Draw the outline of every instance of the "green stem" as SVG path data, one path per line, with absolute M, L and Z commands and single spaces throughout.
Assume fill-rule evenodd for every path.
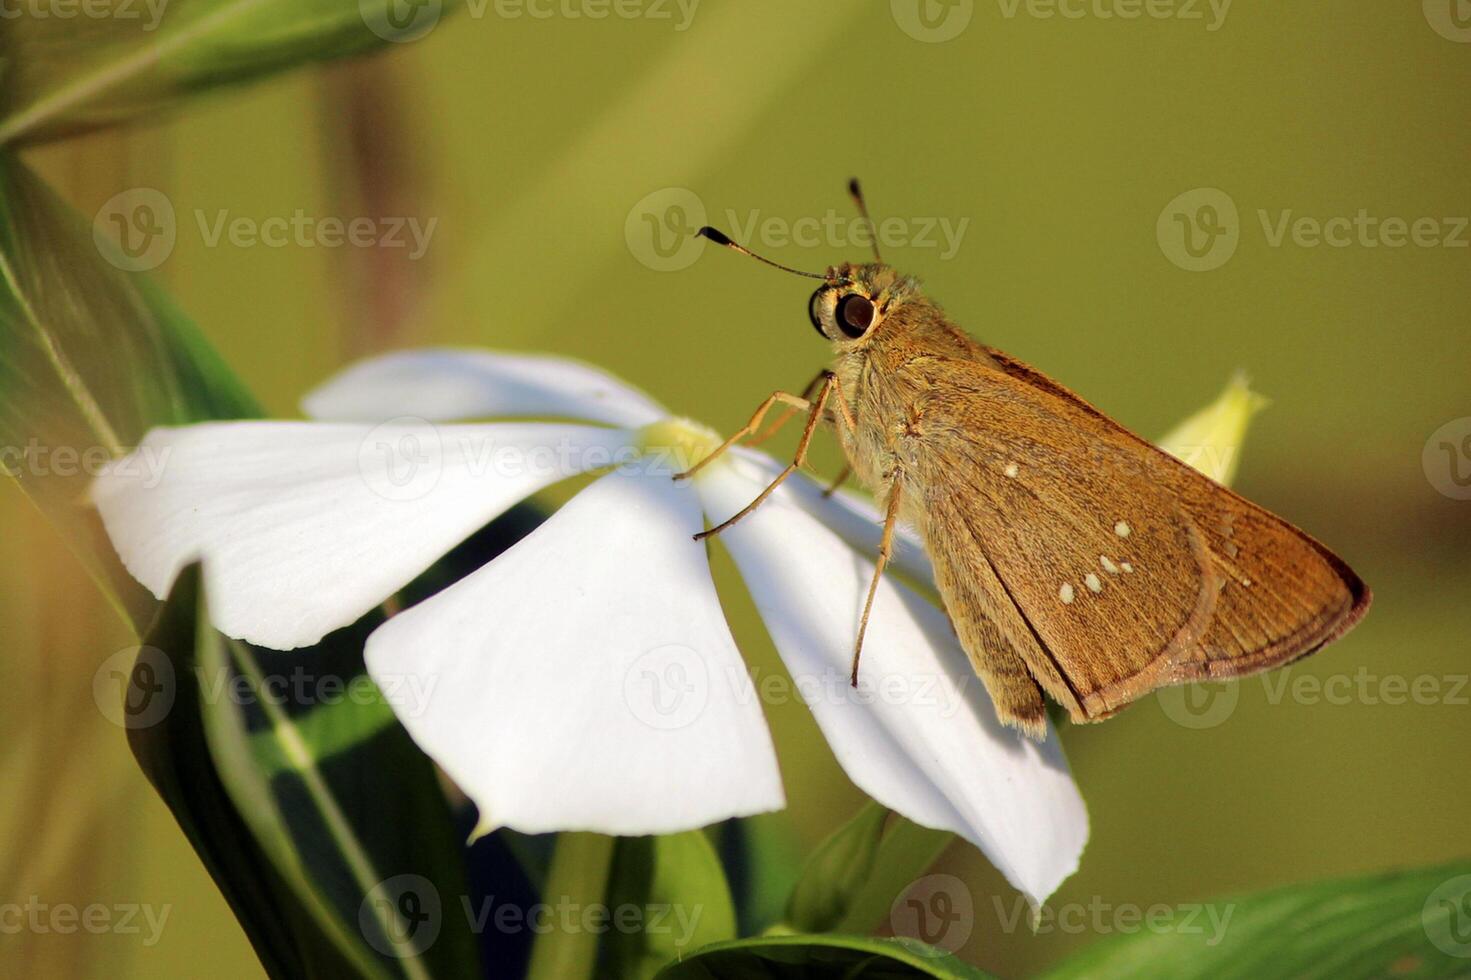
M 580 910 L 604 902 L 616 838 L 586 832 L 566 832 L 558 836 L 541 899 L 554 908 L 569 905 Z M 526 980 L 589 980 L 595 976 L 599 939 L 599 933 L 578 927 L 584 916 L 578 914 L 571 917 L 570 931 L 560 915 L 553 916 L 553 929 L 536 940 Z

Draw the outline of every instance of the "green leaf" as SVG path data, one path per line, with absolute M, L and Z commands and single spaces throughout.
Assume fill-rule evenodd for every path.
M 1273 978 L 1355 980 L 1388 977 L 1437 978 L 1466 977 L 1471 970 L 1471 862 L 1464 861 L 1431 868 L 1292 886 L 1190 906 L 1171 906 L 1169 919 L 1150 929 L 1147 918 L 1128 934 L 1121 933 L 1089 946 L 1045 975 L 1052 980 L 1107 976 L 1166 976 L 1182 980 L 1269 980 Z M 1186 913 L 1200 909 L 1187 923 Z
M 827 932 L 837 927 L 873 871 L 889 810 L 870 800 L 855 817 L 836 830 L 815 849 L 808 859 L 788 904 L 786 919 L 788 926 L 799 932 Z
M 737 910 L 738 935 L 750 935 L 764 931 L 783 916 L 791 894 L 801 873 L 802 849 L 786 813 L 769 813 L 727 821 L 717 829 L 718 850 L 727 873 Z
M 99 464 L 133 446 L 153 426 L 260 414 L 256 405 L 189 322 L 152 287 L 112 266 L 98 250 L 90 229 L 19 162 L 0 153 L 0 464 L 50 519 L 140 633 L 157 610 L 157 602 L 123 570 L 85 497 Z
M 121 122 L 174 105 L 184 98 L 224 86 L 242 83 L 307 64 L 365 52 L 395 41 L 414 40 L 428 32 L 458 0 L 427 0 L 421 4 L 389 0 L 138 0 L 128 4 L 113 2 L 111 16 L 46 17 L 30 16 L 8 19 L 0 39 L 0 146 L 36 143 Z
M 956 838 L 953 833 L 923 827 L 899 815 L 895 815 L 880 845 L 867 878 L 862 887 L 853 898 L 845 916 L 837 927 L 839 931 L 854 933 L 868 933 L 888 920 L 893 903 L 911 887 L 935 862 Z
M 988 975 L 944 952 L 909 939 L 876 939 L 836 935 L 815 936 L 776 936 L 723 943 L 702 949 L 680 962 L 667 965 L 658 975 L 658 980 L 801 980 L 830 977 L 845 980 L 900 980 L 904 978 L 941 978 L 945 980 L 981 980 Z
M 275 672 L 267 658 L 284 657 L 227 639 L 209 626 L 197 566 L 183 574 L 134 670 L 130 701 L 143 707 L 128 732 L 135 755 L 173 810 L 237 913 L 273 976 L 455 977 L 477 969 L 477 946 L 459 898 L 468 894 L 459 844 L 443 832 L 452 822 L 428 761 L 414 749 L 365 675 L 350 673 L 361 638 L 345 630 L 314 651 L 293 653 L 291 672 Z M 172 698 L 153 717 L 147 717 L 149 697 Z M 320 696 L 324 702 L 293 716 L 304 702 Z
M 651 978 L 668 962 L 687 956 L 693 949 L 736 937 L 736 914 L 723 868 L 709 839 L 702 831 L 689 832 L 655 837 L 619 838 L 610 875 L 607 901 L 611 922 L 603 950 L 601 975 L 623 978 Z
M 300 924 L 312 921 L 300 902 L 255 841 L 216 772 L 206 740 L 203 700 L 188 683 L 193 673 L 199 578 L 196 568 L 183 573 L 133 667 L 123 698 L 129 744 L 142 770 L 169 807 L 232 908 L 270 976 L 329 976 L 349 968 L 348 960 L 332 944 L 299 942 Z
M 340 975 L 342 970 L 387 976 L 425 976 L 417 961 L 452 963 L 451 972 L 475 961 L 475 946 L 460 910 L 463 852 L 431 766 L 410 740 L 362 670 L 361 644 L 369 623 L 334 635 L 321 647 L 281 655 L 225 641 L 207 631 L 196 655 L 197 582 L 178 586 L 193 592 L 167 608 L 150 642 L 166 651 L 140 660 L 133 674 L 142 682 L 167 661 L 177 703 L 161 722 L 129 728 L 134 755 L 175 815 L 246 928 L 267 969 L 277 975 Z M 259 409 L 198 333 L 160 291 L 109 263 L 82 222 L 21 164 L 0 153 L 0 451 L 0 461 L 59 530 L 141 634 L 159 613 L 159 603 L 126 574 L 86 498 L 96 468 L 158 425 L 256 415 Z M 443 895 L 451 914 L 432 950 L 406 962 L 373 950 L 357 920 L 374 873 L 386 878 L 409 873 L 449 884 Z M 289 699 L 278 707 L 259 697 L 242 704 L 228 695 L 237 680 L 258 693 L 265 677 L 288 679 L 299 671 L 312 680 L 367 692 L 357 699 Z

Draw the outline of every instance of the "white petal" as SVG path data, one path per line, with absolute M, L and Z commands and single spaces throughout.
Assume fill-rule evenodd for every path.
M 420 422 L 376 426 L 267 421 L 221 423 L 151 430 L 137 451 L 109 466 L 91 490 L 113 543 L 131 573 L 157 596 L 164 597 L 182 566 L 203 557 L 213 619 L 223 633 L 283 650 L 315 643 L 329 631 L 350 624 L 397 591 L 463 539 L 525 497 L 568 475 L 608 465 L 631 440 L 630 433 L 596 427 L 530 423 L 441 426 Z
M 417 686 L 432 693 L 399 717 L 415 740 L 481 808 L 481 830 L 504 825 L 530 833 L 583 829 L 625 835 L 668 833 L 783 807 L 784 798 L 769 733 L 715 593 L 704 547 L 690 537 L 702 525 L 698 499 L 690 488 L 660 476 L 616 473 L 601 478 L 503 555 L 440 594 L 393 618 L 373 633 L 365 651 L 370 671 L 382 688 Z
M 332 421 L 381 421 L 400 416 L 415 416 L 434 421 L 503 417 L 584 419 L 632 428 L 642 427 L 669 413 L 643 392 L 600 369 L 569 359 L 546 355 L 506 354 L 474 349 L 430 348 L 396 352 L 360 361 L 328 380 L 303 399 L 303 409 L 310 417 Z
M 1054 734 L 1040 746 L 1001 724 L 939 609 L 887 578 L 880 585 L 866 639 L 858 691 L 847 686 L 852 646 L 873 566 L 793 501 L 793 495 L 780 490 L 750 516 L 721 535 L 738 566 L 797 687 L 809 703 L 840 764 L 856 784 L 876 800 L 923 825 L 953 831 L 979 847 L 1016 887 L 1038 904 L 1075 870 L 1087 836 L 1086 812 Z M 737 456 L 697 481 L 712 519 L 722 519 L 749 502 L 766 482 L 767 470 Z
M 792 501 L 817 519 L 860 553 L 875 555 L 881 540 L 884 517 L 869 499 L 844 489 L 825 496 L 825 487 L 818 485 L 804 473 L 798 471 L 784 483 Z M 896 528 L 890 565 L 935 590 L 933 569 L 920 538 L 914 530 L 901 523 Z M 768 484 L 783 468 L 766 454 L 738 446 L 731 450 L 765 471 Z

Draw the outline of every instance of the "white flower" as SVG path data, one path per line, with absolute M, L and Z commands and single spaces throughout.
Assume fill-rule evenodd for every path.
M 591 367 L 559 359 L 450 349 L 389 354 L 354 366 L 305 399 L 314 422 L 230 422 L 151 431 L 137 452 L 168 460 L 155 487 L 125 458 L 98 479 L 93 496 L 128 570 L 160 597 L 189 562 L 202 557 L 215 626 L 230 635 L 280 650 L 309 645 L 380 605 L 467 536 L 535 491 L 577 473 L 609 470 L 508 551 L 439 594 L 389 619 L 367 641 L 366 664 L 381 688 L 415 678 L 429 697 L 398 712 L 410 735 L 480 807 L 482 830 L 505 826 L 528 832 L 583 830 L 632 835 L 680 831 L 785 806 L 781 780 L 757 691 L 743 665 L 713 587 L 705 545 L 691 535 L 748 504 L 781 469 L 770 457 L 734 449 L 684 483 L 670 477 L 720 443 L 712 431 L 670 416 L 646 395 Z M 1055 736 L 1036 744 L 1002 726 L 939 607 L 889 576 L 879 588 L 864 648 L 860 687 L 848 686 L 849 658 L 878 543 L 882 517 L 858 496 L 825 496 L 800 474 L 718 539 L 732 554 L 791 676 L 848 776 L 875 800 L 923 825 L 953 831 L 980 848 L 1035 905 L 1075 870 L 1087 836 L 1087 815 Z M 918 580 L 930 579 L 928 563 L 911 535 L 903 535 L 893 565 Z M 579 422 L 446 423 L 460 418 L 576 418 Z

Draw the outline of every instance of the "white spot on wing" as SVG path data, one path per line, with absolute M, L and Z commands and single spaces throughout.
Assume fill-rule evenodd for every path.
M 1071 604 L 1074 598 L 1074 591 L 1073 586 L 1069 583 L 1063 583 L 1060 588 L 1058 594 L 1059 599 L 1065 604 Z
M 1090 572 L 1085 577 L 1084 582 L 1088 589 L 1096 594 L 1102 592 L 1102 583 L 1096 574 Z
M 1105 572 L 1116 575 L 1119 574 L 1119 568 L 1113 561 L 1106 556 L 1100 555 L 1100 563 Z
M 1115 524 L 1114 529 L 1116 535 L 1122 538 L 1127 538 L 1131 532 L 1130 526 L 1125 522 L 1121 520 Z
M 1006 466 L 1004 472 L 1005 476 L 1012 478 L 1018 477 L 1019 472 L 1019 468 L 1018 464 L 1013 462 Z
M 1120 563 L 1120 567 L 1123 572 L 1131 574 L 1134 570 L 1130 562 L 1125 561 Z

